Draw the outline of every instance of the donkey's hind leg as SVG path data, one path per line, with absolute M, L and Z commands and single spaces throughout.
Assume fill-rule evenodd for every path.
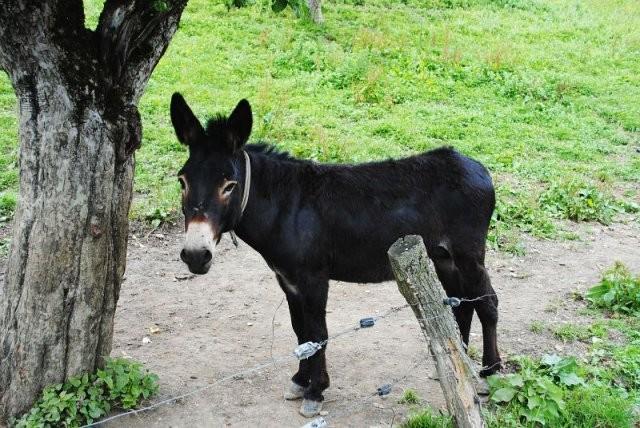
M 498 302 L 498 298 L 492 286 L 487 272 L 484 266 L 479 266 L 480 281 L 482 292 L 479 296 L 485 296 L 478 301 L 474 303 L 475 309 L 482 324 L 483 336 L 483 368 L 479 374 L 484 377 L 492 375 L 501 369 L 501 360 L 498 349 L 497 342 Z
M 456 257 L 456 263 L 461 273 L 464 292 L 463 297 L 469 299 L 479 299 L 473 302 L 468 302 L 465 304 L 472 304 L 482 325 L 483 339 L 483 368 L 479 374 L 484 377 L 491 375 L 501 369 L 501 360 L 498 349 L 497 342 L 498 304 L 498 298 L 491 284 L 489 276 L 480 257 Z
M 453 261 L 449 252 L 443 246 L 439 246 L 428 253 L 433 262 L 438 276 L 448 297 L 462 297 L 464 293 L 460 281 L 461 280 L 460 273 Z M 465 347 L 468 343 L 473 316 L 473 304 L 463 304 L 453 309 L 453 312 L 461 334 Z
M 482 251 L 475 256 L 460 252 L 452 254 L 448 249 L 439 246 L 429 252 L 429 256 L 433 261 L 439 278 L 448 296 L 468 299 L 479 298 L 476 302 L 462 302 L 460 306 L 453 310 L 464 344 L 468 345 L 470 330 L 474 308 L 482 324 L 483 336 L 483 368 L 480 373 L 481 377 L 491 375 L 500 369 L 500 358 L 497 345 L 498 299 L 491 285 L 489 277 L 483 263 Z

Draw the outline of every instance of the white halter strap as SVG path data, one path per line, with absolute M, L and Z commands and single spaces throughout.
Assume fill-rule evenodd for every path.
M 244 213 L 245 209 L 247 205 L 250 191 L 251 179 L 251 162 L 249 156 L 245 150 L 243 152 L 245 159 L 245 178 L 244 182 L 242 199 L 241 206 L 241 213 Z
M 248 202 L 250 192 L 251 178 L 251 163 L 250 158 L 247 152 L 243 151 L 244 156 L 245 160 L 245 175 L 241 205 L 241 217 L 242 217 Z M 238 245 L 237 239 L 234 231 L 230 229 L 229 233 L 236 248 Z

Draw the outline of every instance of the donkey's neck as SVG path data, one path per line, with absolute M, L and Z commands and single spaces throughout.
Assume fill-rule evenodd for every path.
M 251 182 L 248 200 L 244 213 L 235 228 L 235 234 L 257 251 L 262 252 L 267 246 L 271 245 L 281 227 L 284 215 L 283 211 L 291 208 L 297 194 L 294 177 L 298 168 L 295 163 L 280 160 L 263 153 L 248 151 L 251 158 Z

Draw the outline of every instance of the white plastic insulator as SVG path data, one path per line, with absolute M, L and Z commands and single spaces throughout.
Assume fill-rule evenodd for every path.
M 325 428 L 329 426 L 323 417 L 319 417 L 315 419 L 302 426 L 301 428 Z
M 294 351 L 294 355 L 300 360 L 306 359 L 314 355 L 314 354 L 323 347 L 319 343 L 313 342 L 306 342 L 296 347 Z

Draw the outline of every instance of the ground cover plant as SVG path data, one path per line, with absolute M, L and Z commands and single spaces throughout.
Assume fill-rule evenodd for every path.
M 638 414 L 633 412 L 640 404 L 640 318 L 628 309 L 640 302 L 640 296 L 630 295 L 625 291 L 637 285 L 637 280 L 622 263 L 616 263 L 612 268 L 604 272 L 601 282 L 587 291 L 588 304 L 604 312 L 591 311 L 591 315 L 596 318 L 591 325 L 583 326 L 564 324 L 552 329 L 554 335 L 561 340 L 584 340 L 592 343 L 587 354 L 579 358 L 571 356 L 546 355 L 537 359 L 522 357 L 513 358 L 517 368 L 512 374 L 492 376 L 488 379 L 491 391 L 490 399 L 494 404 L 492 411 L 487 414 L 490 426 L 532 426 L 593 427 L 629 427 L 638 422 Z M 618 337 L 615 341 L 609 338 L 614 331 Z M 602 318 L 602 314 L 616 316 Z M 620 295 L 624 305 L 617 298 Z M 610 297 L 603 298 L 609 292 Z
M 639 320 L 626 320 L 624 327 L 614 323 L 607 324 L 608 329 L 619 329 L 625 336 L 625 344 L 619 344 L 606 340 L 596 341 L 585 357 L 546 355 L 540 358 L 516 357 L 512 361 L 517 367 L 514 373 L 489 377 L 491 407 L 486 414 L 490 426 L 503 427 L 536 426 L 587 427 L 630 427 L 639 420 L 634 410 L 640 403 L 639 387 L 640 375 L 640 342 L 637 335 Z
M 417 393 L 413 390 L 412 389 L 408 389 L 404 391 L 402 396 L 398 402 L 401 404 L 413 404 L 411 405 L 419 404 L 421 400 Z
M 624 289 L 638 279 L 622 264 L 617 262 L 613 267 L 605 271 L 599 284 L 588 290 L 586 314 L 590 315 L 592 323 L 587 325 L 561 324 L 548 327 L 555 337 L 563 342 L 580 340 L 590 344 L 587 352 L 581 356 L 549 354 L 534 358 L 527 356 L 515 356 L 510 358 L 511 373 L 499 374 L 487 378 L 490 389 L 489 402 L 485 409 L 486 423 L 491 427 L 538 427 L 542 426 L 588 428 L 595 427 L 605 427 L 628 428 L 640 422 L 637 410 L 640 406 L 640 317 L 629 313 L 626 309 L 615 311 L 620 305 L 615 303 L 615 299 L 602 300 L 602 296 L 612 290 Z M 425 408 L 410 415 L 405 426 L 430 428 L 454 426 L 447 416 L 437 415 L 431 408 Z M 531 331 L 542 335 L 546 328 L 542 322 L 532 324 Z M 640 300 L 633 300 L 635 305 Z
M 619 211 L 637 211 L 638 192 L 632 184 L 640 180 L 640 158 L 637 153 L 639 123 L 640 70 L 638 33 L 627 31 L 640 25 L 640 5 L 632 0 L 571 2 L 552 0 L 487 1 L 473 0 L 394 1 L 386 0 L 332 0 L 324 2 L 325 25 L 318 26 L 297 17 L 289 8 L 275 15 L 268 0 L 243 3 L 243 8 L 229 8 L 227 1 L 190 0 L 179 31 L 154 74 L 141 103 L 144 131 L 143 145 L 137 155 L 136 194 L 131 215 L 135 219 L 158 223 L 176 220 L 179 190 L 175 174 L 186 154 L 175 138 L 168 119 L 168 102 L 172 91 L 183 91 L 201 117 L 231 108 L 241 97 L 249 97 L 255 110 L 255 137 L 272 141 L 297 156 L 323 161 L 354 162 L 403 156 L 442 145 L 451 145 L 487 164 L 496 179 L 499 201 L 490 238 L 491 245 L 516 253 L 523 251 L 518 235 L 523 232 L 544 238 L 564 236 L 556 218 L 609 223 Z M 8 220 L 15 207 L 18 182 L 16 100 L 5 75 L 0 76 L 0 219 Z M 101 1 L 86 0 L 89 25 L 95 25 Z
M 586 296 L 589 302 L 595 307 L 617 313 L 640 316 L 640 276 L 632 274 L 626 266 L 618 261 L 612 268 L 606 271 L 600 283 L 590 289 Z
M 136 407 L 141 401 L 150 397 L 158 391 L 157 376 L 144 370 L 140 364 L 129 360 L 121 359 L 108 359 L 104 367 L 91 374 L 86 373 L 82 375 L 69 378 L 65 383 L 50 386 L 44 389 L 40 398 L 31 410 L 14 423 L 15 428 L 54 427 L 76 427 L 90 423 L 105 416 L 113 409 L 130 409 Z
M 452 418 L 447 415 L 439 414 L 432 409 L 427 407 L 410 415 L 408 419 L 402 424 L 402 428 L 453 428 L 454 426 Z

